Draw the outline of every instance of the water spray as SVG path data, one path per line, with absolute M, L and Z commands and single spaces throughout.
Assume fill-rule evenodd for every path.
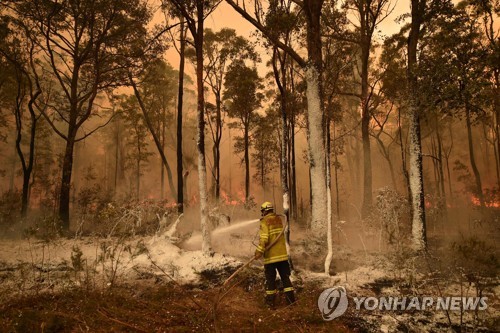
M 242 222 L 241 222 L 228 226 L 221 228 L 216 228 L 212 233 L 212 235 L 216 235 L 222 233 L 234 230 L 250 225 L 259 221 L 261 221 L 258 219 L 252 219 L 254 220 L 250 220 Z

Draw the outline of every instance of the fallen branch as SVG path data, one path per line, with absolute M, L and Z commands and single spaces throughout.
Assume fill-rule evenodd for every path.
M 97 312 L 101 314 L 101 315 L 114 322 L 122 325 L 133 329 L 140 332 L 144 332 L 147 333 L 148 331 L 141 328 L 137 327 L 133 325 L 122 321 L 112 317 L 108 314 L 106 312 L 104 309 L 97 309 Z

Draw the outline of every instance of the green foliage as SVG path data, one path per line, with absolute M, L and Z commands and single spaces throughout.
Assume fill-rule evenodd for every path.
M 481 39 L 480 22 L 468 13 L 468 9 L 460 6 L 454 7 L 449 3 L 436 8 L 435 18 L 428 25 L 428 34 L 423 37 L 421 54 L 419 61 L 418 73 L 421 83 L 421 100 L 431 107 L 437 105 L 441 107 L 443 111 L 460 117 L 466 102 L 471 110 L 478 116 L 481 112 L 483 103 L 488 103 L 484 95 L 488 83 L 484 75 L 486 54 Z
M 106 88 L 108 85 L 126 81 L 128 68 L 143 57 L 148 42 L 146 26 L 152 15 L 146 2 L 139 0 L 112 1 L 100 0 L 90 2 L 73 0 L 56 3 L 48 0 L 33 0 L 28 1 L 20 1 L 17 6 L 18 12 L 25 25 L 36 27 L 41 30 L 33 30 L 33 37 L 39 40 L 41 45 L 45 45 L 44 40 L 47 35 L 52 40 L 51 46 L 58 61 L 64 59 L 70 68 L 76 64 L 81 66 L 81 80 L 89 83 L 96 79 L 100 84 L 100 89 Z M 83 91 L 92 89 L 92 85 L 80 85 L 79 88 Z M 61 84 L 69 85 L 70 81 L 63 78 Z
M 249 67 L 242 61 L 236 61 L 230 66 L 226 75 L 226 82 L 224 94 L 224 97 L 227 103 L 227 109 L 230 117 L 238 119 L 242 126 L 248 129 L 253 124 L 257 117 L 255 112 L 257 108 L 259 108 L 264 97 L 262 93 L 259 91 L 262 87 L 261 80 L 258 75 L 257 71 L 255 67 Z
M 176 99 L 178 87 L 178 71 L 174 69 L 169 63 L 162 60 L 155 60 L 147 65 L 142 79 L 141 92 L 141 96 L 145 104 L 149 116 L 152 120 L 155 128 L 160 136 L 162 127 L 172 122 L 174 117 L 169 111 L 173 108 Z
M 273 37 L 278 38 L 283 37 L 288 34 L 292 31 L 297 29 L 300 18 L 299 12 L 291 10 L 291 2 L 287 3 L 283 1 L 273 0 L 270 1 L 268 10 L 265 14 L 264 23 Z
M 274 171 L 279 164 L 279 157 L 280 145 L 279 131 L 280 125 L 278 121 L 279 118 L 277 114 L 268 111 L 266 115 L 257 117 L 255 130 L 252 136 L 253 146 L 254 149 L 251 155 L 255 166 L 254 180 L 259 181 L 262 186 L 269 181 L 271 172 Z

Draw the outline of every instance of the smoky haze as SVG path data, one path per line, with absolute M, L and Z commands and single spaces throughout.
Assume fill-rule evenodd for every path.
M 285 0 L 120 0 L 19 0 L 0 2 L 0 309 L 1 332 L 62 331 L 208 331 L 421 332 L 488 332 L 498 330 L 500 179 L 500 21 L 497 1 Z M 445 311 L 415 309 L 390 310 L 368 304 L 384 299 L 418 301 L 422 298 L 452 300 L 453 306 Z M 475 312 L 462 306 L 474 298 L 489 301 Z M 365 305 L 345 311 L 347 295 Z M 336 312 L 340 295 L 346 302 Z M 325 308 L 338 317 L 325 316 Z

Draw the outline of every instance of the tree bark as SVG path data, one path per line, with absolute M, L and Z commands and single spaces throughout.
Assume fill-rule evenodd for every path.
M 408 202 L 411 205 L 412 200 L 411 197 L 411 193 L 409 175 L 406 160 L 407 156 L 406 155 L 406 150 L 403 139 L 403 134 L 401 122 L 401 109 L 398 113 L 398 134 L 400 143 L 401 165 L 402 173 L 404 177 L 404 181 L 406 189 L 407 196 Z M 412 209 L 411 207 L 409 208 Z
M 160 196 L 161 200 L 164 200 L 165 192 L 164 194 L 165 177 L 164 172 L 163 163 L 160 158 L 160 168 L 161 172 L 160 179 Z M 162 117 L 163 118 L 160 122 L 161 130 L 161 147 L 162 151 L 165 151 L 165 134 L 166 126 L 164 118 L 165 120 L 165 115 L 163 112 Z
M 308 122 L 308 144 L 311 181 L 311 194 L 312 198 L 311 217 L 311 232 L 317 237 L 323 237 L 327 226 L 327 201 L 325 155 L 324 128 L 322 89 L 322 48 L 320 19 L 323 4 L 323 0 L 305 0 L 304 5 L 307 27 L 307 48 L 309 61 L 305 69 L 305 75 L 307 86 L 306 92 L 307 98 L 308 112 L 307 116 Z
M 137 134 L 137 143 L 138 155 L 136 163 L 136 200 L 140 201 L 140 172 L 141 156 L 142 152 L 141 151 L 140 137 L 138 133 Z
M 449 160 L 453 146 L 453 136 L 451 126 L 451 122 L 449 125 L 450 141 L 450 145 L 449 149 L 445 150 L 444 155 L 445 155 L 446 163 L 447 175 L 449 191 L 450 198 L 452 205 L 454 202 L 454 197 L 452 187 L 452 182 L 450 168 L 449 164 Z
M 476 190 L 476 194 L 478 197 L 481 207 L 484 208 L 485 204 L 484 197 L 482 189 L 482 184 L 480 175 L 475 159 L 474 151 L 474 147 L 472 133 L 472 129 L 469 104 L 466 101 L 465 106 L 465 115 L 468 138 L 469 157 L 475 180 Z
M 378 135 L 374 135 L 375 139 L 377 142 L 382 155 L 387 162 L 388 164 L 391 177 L 391 182 L 394 189 L 397 190 L 397 185 L 394 171 L 394 167 L 391 159 L 390 152 L 390 144 L 387 148 L 383 141 L 380 137 L 380 135 L 376 134 Z
M 171 169 L 162 147 L 162 145 L 154 128 L 139 91 L 136 84 L 133 79 L 131 73 L 129 73 L 129 81 L 134 91 L 134 93 L 138 102 L 144 117 L 147 126 L 149 130 L 152 135 L 157 149 L 159 153 L 165 167 L 167 171 L 167 176 L 170 189 L 173 197 L 175 198 L 177 197 L 177 193 L 173 183 L 173 178 Z
M 335 181 L 336 201 L 336 209 L 337 219 L 339 220 L 341 219 L 340 212 L 340 197 L 339 192 L 338 171 L 338 155 L 336 149 L 334 149 L 334 169 Z M 333 141 L 335 144 L 336 138 L 336 126 L 334 121 L 333 123 Z
M 293 271 L 293 263 L 290 254 L 290 203 L 289 180 L 289 166 L 288 162 L 289 154 L 289 132 L 287 116 L 287 91 L 286 68 L 286 54 L 283 55 L 283 60 L 279 55 L 278 50 L 275 46 L 274 50 L 272 62 L 275 81 L 280 92 L 281 130 L 281 162 L 280 164 L 281 170 L 280 174 L 281 178 L 281 182 L 284 214 L 287 222 L 285 234 L 285 238 L 288 255 L 288 260 L 291 268 Z M 278 70 L 277 62 L 280 61 L 280 67 Z
M 438 167 L 440 182 L 440 186 L 442 205 L 441 209 L 443 210 L 443 216 L 446 222 L 448 216 L 447 211 L 448 207 L 447 206 L 447 201 L 445 187 L 444 167 L 443 164 L 443 148 L 441 135 L 438 124 L 436 119 L 435 125 L 436 127 L 437 145 L 437 149 Z
M 204 93 L 203 66 L 203 48 L 204 26 L 204 0 L 197 0 L 197 28 L 192 30 L 198 32 L 193 35 L 195 41 L 196 59 L 197 93 L 198 106 L 197 115 L 197 130 L 198 170 L 200 202 L 201 225 L 202 241 L 202 250 L 205 254 L 211 252 L 211 245 L 210 232 L 208 227 L 207 186 L 205 151 L 205 135 L 204 131 L 205 129 L 204 110 L 205 106 Z
M 183 145 L 182 141 L 183 127 L 183 102 L 184 80 L 185 54 L 186 38 L 184 18 L 181 16 L 180 37 L 180 59 L 179 68 L 178 89 L 177 112 L 177 144 L 176 148 L 177 158 L 177 208 L 178 214 L 182 214 L 184 210 L 184 200 L 183 167 Z
M 221 111 L 222 105 L 220 94 L 220 91 L 216 95 L 216 139 L 214 143 L 214 157 L 215 179 L 215 198 L 218 203 L 220 196 L 220 146 L 222 135 L 222 115 Z
M 362 60 L 361 81 L 361 99 L 362 119 L 361 124 L 362 134 L 363 156 L 363 191 L 362 216 L 364 219 L 370 214 L 372 203 L 372 175 L 371 154 L 370 137 L 369 126 L 371 118 L 369 107 L 368 76 L 368 66 L 370 42 L 367 36 L 362 36 L 362 43 L 361 47 L 362 51 L 361 62 Z
M 425 197 L 423 180 L 422 155 L 419 109 L 416 75 L 414 73 L 417 62 L 417 47 L 419 39 L 421 25 L 425 11 L 426 0 L 411 0 L 411 22 L 410 31 L 408 39 L 408 61 L 407 72 L 409 103 L 409 180 L 411 195 L 412 217 L 412 241 L 414 249 L 418 251 L 426 250 L 427 246 L 426 231 L 425 208 Z
M 297 192 L 296 169 L 296 164 L 295 141 L 295 119 L 294 108 L 292 108 L 290 123 L 290 135 L 291 157 L 291 184 L 290 188 L 291 196 L 291 219 L 296 219 L 298 214 L 297 203 Z
M 29 148 L 28 159 L 27 163 L 21 148 L 22 132 L 22 119 L 21 102 L 19 94 L 18 95 L 16 109 L 16 122 L 17 128 L 16 149 L 21 161 L 23 173 L 22 198 L 21 209 L 21 215 L 23 218 L 27 216 L 27 212 L 29 207 L 30 181 L 34 163 L 35 155 L 35 147 L 37 118 L 34 111 L 33 106 L 36 100 L 41 93 L 39 87 L 36 92 L 30 94 L 30 99 L 28 103 L 28 108 L 30 115 L 30 125 Z M 22 81 L 18 81 L 19 89 Z
M 61 225 L 63 230 L 68 231 L 70 226 L 70 215 L 69 211 L 71 183 L 73 162 L 73 155 L 75 140 L 75 129 L 70 125 L 66 145 L 63 162 L 62 170 L 61 185 L 59 203 L 59 217 L 61 221 Z
M 412 204 L 412 227 L 413 245 L 416 250 L 424 250 L 426 247 L 426 232 L 424 191 L 423 182 L 421 141 L 420 126 L 420 119 L 417 110 L 411 109 L 409 117 L 409 135 L 410 139 L 409 146 L 409 175 Z
M 330 155 L 330 149 L 331 145 L 330 140 L 330 118 L 327 112 L 326 119 L 326 158 L 326 178 L 327 200 L 327 255 L 325 259 L 324 266 L 324 272 L 328 277 L 330 274 L 330 268 L 333 257 L 333 242 L 332 221 L 333 223 L 331 188 L 331 178 Z
M 496 150 L 495 154 L 497 161 L 496 167 L 497 181 L 497 186 L 500 191 L 500 168 L 499 170 L 500 162 L 500 83 L 499 74 L 500 70 L 495 71 L 495 90 L 496 92 L 494 100 L 494 112 L 495 124 L 494 126 L 495 130 Z
M 247 204 L 249 203 L 250 191 L 250 171 L 249 150 L 249 125 L 245 123 L 244 134 L 244 152 L 245 174 L 245 203 Z

